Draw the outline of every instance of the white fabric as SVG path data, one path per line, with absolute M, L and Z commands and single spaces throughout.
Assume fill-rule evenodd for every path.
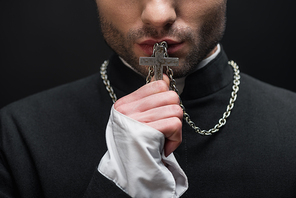
M 118 112 L 112 107 L 110 116 L 106 131 L 106 139 L 108 150 L 101 160 L 98 169 L 99 172 L 110 180 L 111 180 L 120 188 L 132 197 L 137 197 L 144 198 L 149 197 L 158 198 L 172 198 L 179 197 L 188 189 L 188 182 L 185 174 L 177 162 L 173 154 L 172 154 L 166 158 L 162 153 L 165 139 L 162 133 L 144 124 L 130 118 Z M 222 49 L 218 43 L 216 52 L 199 63 L 195 71 L 205 66 L 219 54 Z M 176 79 L 176 84 L 180 94 L 181 94 L 185 85 L 185 77 L 183 78 Z M 120 57 L 123 63 L 138 73 L 125 61 Z M 163 160 L 166 164 L 166 167 L 163 163 Z
M 195 71 L 204 67 L 205 66 L 211 61 L 215 58 L 216 58 L 216 56 L 220 53 L 221 49 L 220 44 L 217 45 L 217 50 L 210 56 L 200 62 L 196 68 Z
M 106 131 L 106 138 L 108 150 L 101 160 L 98 169 L 100 173 L 112 181 L 130 196 L 144 198 L 149 197 L 158 198 L 172 198 L 179 197 L 188 189 L 188 182 L 185 174 L 177 162 L 173 154 L 169 155 L 167 158 L 162 154 L 165 138 L 162 133 L 144 124 L 130 118 L 116 111 L 112 105 L 111 113 Z M 163 163 L 162 159 L 166 163 L 166 167 Z

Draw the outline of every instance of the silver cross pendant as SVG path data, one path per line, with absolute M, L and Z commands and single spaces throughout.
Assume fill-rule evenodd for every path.
M 151 57 L 140 57 L 139 61 L 139 65 L 152 66 L 154 67 L 154 76 L 155 80 L 162 80 L 163 78 L 163 66 L 178 66 L 179 64 L 179 58 L 176 58 L 168 57 L 167 50 L 167 43 L 164 41 L 160 42 L 162 43 L 155 43 L 154 47 L 153 48 L 153 53 Z

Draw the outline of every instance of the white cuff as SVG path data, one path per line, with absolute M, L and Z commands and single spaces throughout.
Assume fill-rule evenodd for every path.
M 173 154 L 169 155 L 167 158 L 162 154 L 165 138 L 162 133 L 144 124 L 130 118 L 118 112 L 112 107 L 110 116 L 106 131 L 106 139 L 108 150 L 101 160 L 98 169 L 99 172 L 106 177 L 111 180 L 119 187 L 128 194 L 133 197 L 151 197 L 155 198 L 159 197 L 164 198 L 179 197 L 188 189 L 188 182 L 185 174 L 177 162 Z M 163 163 L 162 159 L 167 165 L 166 167 Z

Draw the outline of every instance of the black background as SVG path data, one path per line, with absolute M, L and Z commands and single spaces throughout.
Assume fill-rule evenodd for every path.
M 101 35 L 98 22 L 95 1 L 89 0 L 0 0 L 0 107 L 19 99 L 43 90 L 76 80 L 97 72 L 102 61 L 109 58 L 111 51 L 104 42 Z M 226 31 L 222 44 L 228 55 L 229 59 L 233 59 L 239 64 L 241 71 L 271 84 L 291 90 L 296 92 L 295 67 L 294 58 L 296 41 L 295 6 L 295 0 L 228 0 L 228 18 Z

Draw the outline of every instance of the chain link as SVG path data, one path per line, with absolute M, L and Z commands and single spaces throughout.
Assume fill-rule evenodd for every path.
M 194 123 L 191 119 L 189 115 L 186 111 L 184 106 L 180 98 L 180 105 L 183 110 L 183 119 L 193 128 L 195 132 L 201 135 L 211 135 L 219 131 L 221 127 L 225 125 L 227 121 L 225 120 L 229 117 L 234 106 L 234 102 L 236 101 L 237 97 L 237 92 L 239 91 L 240 77 L 239 73 L 240 73 L 238 65 L 233 61 L 229 61 L 228 64 L 232 66 L 234 71 L 234 77 L 232 89 L 231 97 L 227 106 L 226 110 L 223 114 L 222 118 L 220 118 L 217 124 L 212 128 L 208 130 L 203 130 Z M 177 90 L 176 86 L 173 86 L 173 90 Z M 169 76 L 170 80 L 172 77 L 173 76 Z
M 107 67 L 109 63 L 109 61 L 105 60 L 101 66 L 100 71 L 101 77 L 111 98 L 114 104 L 117 100 L 117 98 L 111 85 L 110 86 L 110 81 L 108 80 L 107 71 Z
M 193 128 L 195 132 L 201 135 L 211 135 L 219 131 L 220 128 L 226 124 L 226 119 L 229 117 L 234 106 L 234 102 L 236 101 L 237 97 L 237 92 L 239 91 L 240 77 L 239 73 L 240 73 L 238 65 L 233 61 L 229 61 L 228 64 L 232 66 L 234 71 L 234 77 L 232 91 L 230 100 L 225 112 L 224 112 L 222 117 L 214 127 L 208 130 L 203 130 L 199 127 L 191 120 L 190 116 L 186 111 L 185 107 L 182 102 L 181 97 L 180 100 L 180 105 L 183 111 L 183 119 Z M 170 86 L 172 90 L 179 94 L 179 92 L 176 86 L 176 82 L 173 77 L 173 70 L 169 67 L 167 65 L 167 68 L 166 73 L 170 80 Z M 152 77 L 150 72 L 149 71 L 147 78 L 147 79 L 151 79 Z M 168 56 L 167 52 L 166 54 L 165 52 L 164 56 Z M 148 83 L 151 81 L 147 82 Z
M 154 71 L 153 66 L 149 66 L 148 70 L 148 74 L 146 78 L 146 83 L 147 85 L 150 81 L 151 83 L 152 78 L 154 75 Z
M 240 80 L 240 73 L 238 65 L 233 61 L 229 61 L 228 64 L 232 66 L 234 71 L 234 77 L 232 89 L 231 96 L 229 103 L 227 106 L 226 110 L 223 114 L 222 118 L 220 118 L 217 124 L 212 128 L 208 130 L 203 130 L 194 123 L 191 119 L 189 115 L 186 111 L 181 99 L 180 97 L 180 105 L 183 111 L 183 118 L 188 124 L 190 126 L 194 129 L 195 132 L 201 135 L 207 135 L 205 136 L 211 135 L 219 131 L 221 127 L 225 125 L 226 123 L 226 119 L 229 117 L 234 106 L 234 104 L 237 98 L 237 94 L 239 90 Z M 101 77 L 112 100 L 114 104 L 115 103 L 117 99 L 116 95 L 113 90 L 108 79 L 107 72 L 107 67 L 109 63 L 109 61 L 104 61 L 104 63 L 102 64 L 100 69 Z M 171 89 L 175 91 L 178 95 L 178 90 L 176 86 L 176 82 L 173 77 L 173 70 L 167 66 L 167 70 L 166 73 L 170 80 L 170 85 Z M 146 83 L 150 82 L 154 73 L 152 67 L 151 68 L 150 66 L 148 75 L 146 79 Z

